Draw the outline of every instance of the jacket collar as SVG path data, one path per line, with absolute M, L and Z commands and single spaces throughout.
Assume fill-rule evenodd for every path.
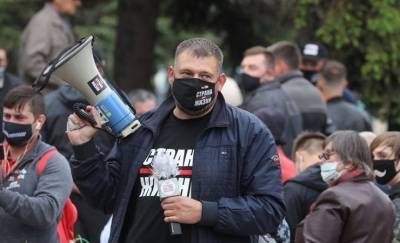
M 350 182 L 355 182 L 372 181 L 372 175 L 368 175 L 364 169 L 358 168 L 356 169 L 348 172 L 339 178 L 338 180 L 331 184 L 331 186 L 332 186 L 345 182 L 352 181 Z
M 246 93 L 245 99 L 241 107 L 246 107 L 253 97 L 258 94 L 269 91 L 279 89 L 281 88 L 281 84 L 278 80 L 274 80 L 264 84 L 253 91 L 252 91 L 247 94 Z
M 42 139 L 41 135 L 39 133 L 39 137 L 33 146 L 29 149 L 21 160 L 20 164 L 30 161 L 34 160 L 41 157 L 42 155 L 43 154 L 53 147 L 49 145 L 43 146 Z
M 276 79 L 282 84 L 294 78 L 304 78 L 303 73 L 299 70 L 293 70 L 281 76 L 276 78 Z
M 272 80 L 274 81 L 270 81 L 260 87 L 256 90 L 256 92 L 260 92 L 268 90 L 272 90 L 279 89 L 281 86 L 280 82 L 277 80 Z
M 171 95 L 153 112 L 147 116 L 145 114 L 142 121 L 142 125 L 146 128 L 150 129 L 156 137 L 159 133 L 160 128 L 162 124 L 175 107 L 175 101 Z M 211 116 L 207 128 L 222 127 L 226 127 L 229 125 L 229 121 L 226 107 L 227 107 L 223 96 L 219 91 L 217 98 L 217 100 L 211 112 Z
M 336 103 L 344 101 L 344 100 L 342 96 L 335 96 L 337 97 L 332 97 L 327 100 L 326 102 L 329 103 Z

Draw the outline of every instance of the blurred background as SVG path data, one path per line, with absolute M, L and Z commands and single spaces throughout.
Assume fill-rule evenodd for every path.
M 400 130 L 400 124 L 400 74 L 400 1 L 392 0 L 334 0 L 330 1 L 310 0 L 157 0 L 82 0 L 82 6 L 72 20 L 75 32 L 80 38 L 91 34 L 96 37 L 96 45 L 100 48 L 105 64 L 107 78 L 114 80 L 125 91 L 140 88 L 155 90 L 154 80 L 163 78 L 167 67 L 173 64 L 174 49 L 179 42 L 190 37 L 205 37 L 211 39 L 220 45 L 225 55 L 225 72 L 231 76 L 235 76 L 244 50 L 254 45 L 262 45 L 267 46 L 279 40 L 292 40 L 299 44 L 309 41 L 319 41 L 327 47 L 330 57 L 342 61 L 348 69 L 349 87 L 365 104 L 369 113 L 383 121 L 389 130 Z M 31 17 L 43 7 L 44 0 L 0 0 L 0 45 L 6 48 L 9 53 L 10 65 L 9 69 L 16 72 L 17 55 L 21 33 Z

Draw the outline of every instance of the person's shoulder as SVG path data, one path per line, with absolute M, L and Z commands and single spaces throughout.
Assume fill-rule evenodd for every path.
M 45 4 L 41 9 L 32 16 L 29 22 L 30 25 L 40 23 L 44 23 L 49 21 L 49 9 Z
M 52 145 L 48 144 L 45 142 L 41 140 L 40 139 L 38 150 L 39 150 L 37 159 L 40 160 L 44 158 L 45 156 L 50 155 L 48 158 L 48 161 L 56 161 L 60 163 L 68 163 L 67 159 Z
M 148 111 L 140 116 L 138 118 L 139 121 L 142 122 L 149 120 L 155 115 L 156 111 L 156 109 L 155 109 Z
M 237 120 L 238 125 L 249 126 L 251 126 L 258 129 L 265 128 L 265 125 L 253 114 L 243 109 L 237 107 L 229 106 L 231 105 L 226 105 L 226 110 L 228 114 L 228 119 L 232 122 L 236 122 Z
M 13 74 L 8 72 L 6 72 L 5 75 L 5 79 L 8 83 L 9 82 L 10 87 L 13 87 L 23 84 L 23 81 L 19 78 Z

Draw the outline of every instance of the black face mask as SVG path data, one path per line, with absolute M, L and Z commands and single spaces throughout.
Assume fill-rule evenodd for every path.
M 308 80 L 313 83 L 314 82 L 313 77 L 315 75 L 318 73 L 317 71 L 303 70 L 302 71 L 304 78 Z
M 180 108 L 186 113 L 190 115 L 198 115 L 209 109 L 213 104 L 216 97 L 215 83 L 208 82 L 200 79 L 194 78 L 185 78 L 181 79 L 175 79 L 172 86 L 172 93 L 175 100 Z
M 27 144 L 29 140 L 32 136 L 32 124 L 20 124 L 9 122 L 3 121 L 3 133 L 7 142 L 12 146 L 23 146 Z
M 260 86 L 260 78 L 254 77 L 249 75 L 245 73 L 241 73 L 239 77 L 240 79 L 240 86 L 244 91 L 249 92 L 250 92 L 256 89 Z
M 395 164 L 395 160 L 374 160 L 373 163 L 373 167 L 375 171 L 375 177 L 376 181 L 380 184 L 386 184 L 392 180 L 397 174 L 398 172 L 396 171 Z

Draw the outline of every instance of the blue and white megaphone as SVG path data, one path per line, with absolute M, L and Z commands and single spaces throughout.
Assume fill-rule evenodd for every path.
M 124 100 L 118 93 L 99 73 L 94 60 L 92 47 L 94 39 L 92 35 L 80 40 L 73 46 L 64 50 L 60 55 L 49 63 L 44 69 L 38 79 L 34 82 L 33 87 L 38 90 L 42 90 L 48 82 L 50 76 L 54 75 L 69 84 L 76 89 L 88 100 L 91 105 L 95 106 L 100 115 L 102 126 L 107 126 L 114 136 L 123 138 L 133 133 L 140 127 L 140 123 L 135 116 L 133 110 L 128 106 L 129 102 Z

